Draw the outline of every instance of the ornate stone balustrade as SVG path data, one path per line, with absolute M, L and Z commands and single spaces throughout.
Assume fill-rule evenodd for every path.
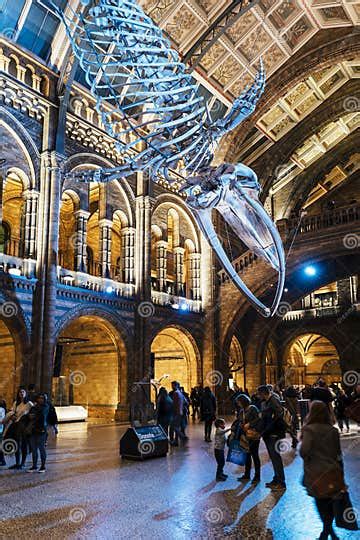
M 360 220 L 360 206 L 355 205 L 347 207 L 313 216 L 305 217 L 301 220 L 300 225 L 298 230 L 298 234 L 304 234 L 311 233 L 333 227 L 338 227 L 342 225 L 347 225 Z M 290 221 L 288 225 L 288 230 L 290 231 L 297 228 L 299 220 L 295 219 Z
M 25 259 L 13 256 L 0 253 L 0 271 L 7 273 L 13 276 L 17 276 L 34 277 L 35 275 L 36 261 L 32 259 Z
M 128 298 L 134 297 L 135 291 L 135 286 L 132 284 L 127 284 L 118 282 L 111 279 L 93 276 L 85 273 L 71 271 L 58 266 L 58 281 L 63 285 L 91 290 L 92 291 L 105 293 Z
M 160 292 L 155 290 L 151 290 L 151 296 L 152 302 L 157 305 L 167 306 L 181 311 L 200 312 L 202 311 L 202 302 L 199 300 L 193 300 L 182 297 L 171 295 L 164 292 Z
M 300 310 L 294 310 L 287 312 L 283 319 L 284 322 L 291 322 L 310 319 L 331 317 L 344 318 L 344 319 L 351 313 L 355 312 L 360 311 L 360 304 L 358 303 L 350 306 L 346 308 L 346 306 L 337 306 L 320 308 L 316 308 Z

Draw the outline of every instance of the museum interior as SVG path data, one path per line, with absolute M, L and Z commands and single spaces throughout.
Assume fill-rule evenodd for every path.
M 145 460 L 139 435 L 138 463 L 128 463 L 119 457 L 119 441 L 127 430 L 151 426 L 160 387 L 178 392 L 171 383 L 177 380 L 185 393 L 208 386 L 216 397 L 217 411 L 231 425 L 236 393 L 244 392 L 256 399 L 258 385 L 270 385 L 277 391 L 293 386 L 298 393 L 321 380 L 323 385 L 346 388 L 359 405 L 360 351 L 360 0 L 0 0 L 0 468 L 21 469 L 19 439 L 11 455 L 1 441 L 5 413 L 12 405 L 20 387 L 46 393 L 58 412 L 59 427 L 48 432 L 47 475 L 24 475 L 19 471 L 0 469 L 0 537 L 6 539 L 161 539 L 310 540 L 327 538 L 313 502 L 301 484 L 302 465 L 296 432 L 271 453 L 265 440 L 261 442 L 262 477 L 246 484 L 233 463 L 226 463 L 227 479 L 217 471 L 212 444 L 194 410 L 187 429 L 174 426 L 166 459 Z M 354 417 L 340 437 L 346 473 L 355 502 L 359 504 L 359 425 Z M 352 507 L 340 539 L 355 540 L 356 509 Z M 286 485 L 276 477 L 275 459 L 285 462 Z
M 179 380 L 187 392 L 199 384 L 212 386 L 221 401 L 235 384 L 252 392 L 260 383 L 277 384 L 280 380 L 300 386 L 322 377 L 329 383 L 341 381 L 343 372 L 360 368 L 359 306 L 360 214 L 359 152 L 360 2 L 265 0 L 238 3 L 225 0 L 145 0 L 139 4 L 163 31 L 190 70 L 199 94 L 205 99 L 213 123 L 227 115 L 234 101 L 255 78 L 261 57 L 266 73 L 266 88 L 253 114 L 222 139 L 213 162 L 244 163 L 256 172 L 261 186 L 260 200 L 277 227 L 285 248 L 286 270 L 284 292 L 274 317 L 264 319 L 235 287 L 203 235 L 179 187 L 166 181 L 152 182 L 144 171 L 108 182 L 77 183 L 69 172 L 115 167 L 120 161 L 114 141 L 107 133 L 82 68 L 78 65 L 70 89 L 67 83 L 74 57 L 65 30 L 50 1 L 6 0 L 1 5 L 0 65 L 1 195 L 0 260 L 1 270 L 0 393 L 10 403 L 19 384 L 33 384 L 51 393 L 56 405 L 84 405 L 90 417 L 128 420 L 132 384 L 151 376 L 169 389 L 173 380 Z M 276 272 L 247 247 L 216 209 L 212 212 L 213 225 L 236 272 L 257 297 L 270 302 L 276 283 Z M 57 0 L 53 3 L 65 12 L 84 8 L 78 0 Z

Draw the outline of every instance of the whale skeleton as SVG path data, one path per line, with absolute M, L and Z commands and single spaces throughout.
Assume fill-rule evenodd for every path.
M 75 171 L 66 175 L 77 181 L 88 182 L 109 182 L 115 179 L 119 180 L 140 171 L 147 171 L 154 182 L 166 182 L 177 187 L 184 197 L 202 232 L 217 255 L 223 267 L 235 285 L 261 314 L 267 317 L 276 313 L 283 292 L 285 276 L 285 259 L 283 247 L 278 231 L 259 200 L 260 187 L 255 171 L 241 163 L 225 163 L 217 167 L 212 165 L 214 154 L 223 136 L 234 129 L 253 112 L 265 88 L 265 74 L 262 60 L 254 82 L 234 101 L 230 110 L 223 118 L 213 121 L 205 100 L 199 93 L 196 83 L 162 31 L 134 0 L 83 0 L 75 11 L 69 6 L 63 11 L 51 2 L 65 26 L 75 56 L 96 99 L 96 108 L 106 132 L 113 138 L 121 163 L 113 168 Z M 211 217 L 212 209 L 216 209 L 248 248 L 272 266 L 278 274 L 277 286 L 271 306 L 267 306 L 249 289 L 236 272 L 215 231 Z

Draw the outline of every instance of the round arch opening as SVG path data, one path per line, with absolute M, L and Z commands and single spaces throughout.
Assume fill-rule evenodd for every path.
M 16 390 L 20 383 L 20 376 L 21 364 L 17 362 L 17 358 L 15 344 L 14 340 L 8 328 L 4 322 L 0 319 L 0 350 L 1 354 L 0 363 L 0 398 L 5 400 L 8 407 L 11 405 L 16 394 Z
M 288 346 L 284 357 L 286 384 L 294 384 L 299 385 L 315 383 L 317 379 L 322 378 L 329 384 L 336 382 L 341 382 L 342 375 L 338 351 L 333 343 L 326 337 L 320 334 L 312 333 L 308 333 L 295 337 Z
M 177 327 L 167 327 L 159 332 L 152 341 L 151 351 L 154 356 L 154 375 L 160 386 L 164 386 L 167 390 L 171 390 L 171 382 L 175 380 L 179 382 L 184 388 L 186 392 L 190 393 L 191 389 L 199 384 L 200 380 L 199 355 L 196 344 L 186 331 Z
M 98 418 L 113 419 L 119 402 L 126 403 L 127 385 L 126 351 L 124 342 L 115 328 L 106 320 L 98 316 L 86 315 L 71 321 L 63 330 L 58 339 L 55 355 L 53 385 L 53 396 L 54 402 L 57 406 L 80 405 L 87 409 L 89 417 Z

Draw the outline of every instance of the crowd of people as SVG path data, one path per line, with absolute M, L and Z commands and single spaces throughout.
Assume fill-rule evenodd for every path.
M 227 460 L 232 461 L 230 455 L 242 456 L 243 474 L 237 479 L 241 482 L 251 480 L 252 484 L 258 484 L 261 480 L 261 461 L 259 450 L 261 438 L 264 442 L 273 470 L 273 479 L 264 485 L 273 491 L 286 491 L 286 483 L 281 444 L 289 433 L 293 449 L 301 442 L 300 454 L 304 462 L 304 474 L 303 483 L 309 495 L 314 497 L 318 511 L 323 523 L 323 530 L 319 539 L 337 538 L 333 528 L 334 512 L 333 498 L 335 493 L 346 493 L 340 439 L 340 433 L 350 430 L 350 418 L 360 426 L 360 383 L 352 389 L 335 384 L 328 386 L 322 378 L 312 386 L 307 385 L 301 390 L 291 385 L 282 389 L 262 384 L 251 397 L 248 391 L 237 387 L 230 396 L 235 419 L 227 429 L 225 420 L 217 415 L 217 401 L 210 387 L 197 386 L 188 394 L 178 381 L 173 381 L 170 393 L 163 386 L 158 392 L 156 404 L 156 420 L 162 427 L 172 446 L 176 447 L 187 442 L 188 438 L 186 431 L 191 415 L 194 422 L 198 420 L 204 422 L 204 440 L 209 444 L 212 440 L 213 428 L 215 424 L 214 452 L 217 481 L 226 481 L 228 477 L 224 472 L 226 446 L 228 450 Z M 49 425 L 57 434 L 57 421 L 56 412 L 46 393 L 37 392 L 33 384 L 29 388 L 19 387 L 14 403 L 8 410 L 5 403 L 0 398 L 0 466 L 6 466 L 6 456 L 9 452 L 4 452 L 7 443 L 14 446 L 15 462 L 9 469 L 24 470 L 28 454 L 32 454 L 32 466 L 26 471 L 43 473 L 46 469 L 46 448 Z M 38 469 L 39 454 L 41 463 Z
M 300 455 L 304 464 L 303 486 L 314 500 L 324 527 L 319 540 L 325 540 L 330 536 L 333 540 L 338 538 L 333 528 L 335 514 L 333 497 L 347 494 L 339 433 L 343 432 L 344 426 L 349 433 L 351 418 L 360 426 L 360 385 L 344 389 L 340 385 L 334 384 L 329 386 L 320 378 L 313 386 L 307 385 L 301 390 L 291 385 L 283 389 L 269 385 L 259 386 L 254 394 L 250 396 L 248 391 L 238 388 L 231 394 L 235 418 L 230 427 L 226 428 L 225 419 L 216 416 L 217 404 L 214 395 L 209 387 L 203 388 L 201 386 L 191 389 L 190 397 L 176 381 L 172 383 L 172 392 L 168 395 L 164 388 L 160 389 L 157 405 L 158 421 L 170 438 L 170 443 L 177 446 L 179 438 L 187 440 L 185 431 L 191 407 L 193 420 L 199 419 L 204 422 L 204 441 L 211 442 L 212 430 L 215 423 L 214 455 L 216 463 L 216 481 L 227 481 L 228 475 L 224 473 L 225 461 L 225 450 L 228 445 L 228 461 L 231 448 L 236 444 L 244 454 L 244 473 L 237 479 L 241 482 L 251 480 L 252 484 L 258 484 L 261 480 L 261 462 L 259 451 L 261 439 L 263 440 L 273 469 L 273 479 L 264 485 L 273 491 L 286 491 L 286 481 L 282 454 L 283 444 L 286 434 L 290 435 L 292 448 L 296 448 L 301 441 Z M 251 479 L 252 467 L 254 472 Z
M 32 454 L 32 465 L 26 472 L 34 472 L 45 473 L 46 469 L 46 447 L 48 435 L 48 426 L 52 427 L 56 435 L 58 431 L 57 428 L 58 421 L 55 408 L 50 401 L 47 393 L 36 392 L 35 385 L 30 385 L 27 389 L 24 386 L 19 388 L 14 402 L 8 411 L 5 400 L 0 399 L 0 466 L 3 467 L 7 465 L 5 456 L 9 454 L 15 454 L 15 463 L 8 468 L 12 470 L 20 470 L 25 469 L 26 461 L 28 454 Z M 38 461 L 40 453 L 40 467 L 38 467 Z

